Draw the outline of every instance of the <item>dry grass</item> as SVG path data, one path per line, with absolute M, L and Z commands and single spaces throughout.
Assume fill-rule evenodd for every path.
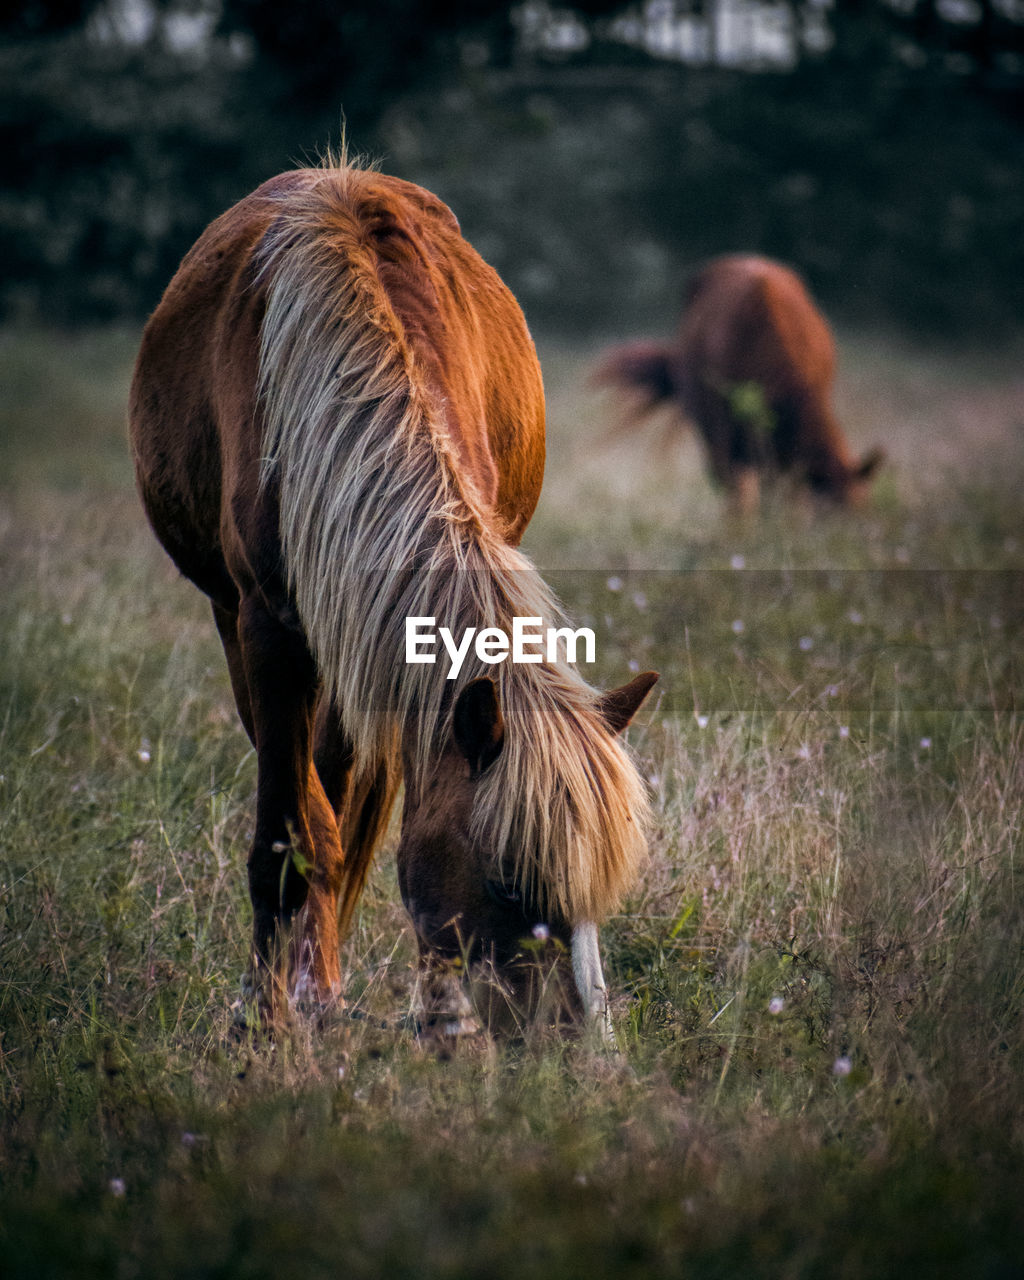
M 134 503 L 120 420 L 131 335 L 4 337 L 0 381 L 6 389 L 0 519 L 0 1247 L 9 1276 L 551 1276 L 1009 1276 L 1023 1266 L 1024 922 L 1020 865 L 1024 762 L 1021 722 L 1024 415 L 1012 362 L 967 365 L 863 339 L 844 343 L 844 413 L 858 447 L 882 440 L 893 460 L 867 513 L 816 520 L 780 506 L 746 527 L 725 522 L 693 448 L 595 447 L 607 410 L 583 385 L 590 352 L 542 350 L 551 406 L 549 479 L 528 543 L 576 618 L 598 630 L 598 684 L 620 683 L 633 663 L 662 670 L 658 704 L 630 734 L 651 781 L 658 822 L 647 872 L 603 939 L 621 1053 L 609 1059 L 541 1039 L 438 1060 L 420 1051 L 408 1029 L 413 949 L 387 852 L 373 874 L 342 961 L 354 1016 L 274 1046 L 236 1035 L 230 1021 L 249 928 L 243 873 L 255 775 L 203 601 L 163 561 Z

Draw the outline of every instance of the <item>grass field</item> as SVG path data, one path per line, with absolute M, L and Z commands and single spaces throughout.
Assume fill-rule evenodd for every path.
M 841 410 L 857 448 L 883 443 L 891 458 L 866 512 L 812 519 L 805 509 L 771 504 L 757 523 L 730 525 L 691 444 L 601 443 L 612 413 L 584 384 L 592 351 L 544 343 L 551 440 L 546 490 L 526 544 L 578 622 L 596 627 L 600 686 L 652 665 L 663 678 L 630 738 L 650 782 L 657 816 L 648 871 L 602 937 L 620 1052 L 609 1057 L 543 1039 L 440 1060 L 418 1048 L 408 1028 L 414 949 L 386 847 L 342 955 L 352 1019 L 274 1045 L 233 1032 L 231 1009 L 247 954 L 248 912 L 244 868 L 255 774 L 204 600 L 172 571 L 137 510 L 123 435 L 123 405 L 137 334 L 111 332 L 76 337 L 0 335 L 0 1154 L 0 1273 L 7 1277 L 588 1277 L 1012 1277 L 1024 1274 L 1024 733 L 1018 707 L 1024 674 L 1024 391 L 1019 354 L 924 353 L 880 338 L 844 337 Z

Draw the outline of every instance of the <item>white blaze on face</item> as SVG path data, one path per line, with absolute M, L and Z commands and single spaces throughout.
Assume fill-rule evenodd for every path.
M 606 990 L 600 956 L 597 924 L 584 921 L 573 929 L 571 947 L 574 977 L 580 994 L 587 1023 L 599 1029 L 603 1038 L 611 1040 L 611 1028 Z

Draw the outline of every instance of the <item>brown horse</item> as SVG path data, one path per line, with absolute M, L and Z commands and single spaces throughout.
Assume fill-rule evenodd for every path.
M 596 380 L 633 393 L 633 417 L 639 419 L 662 403 L 674 404 L 697 425 L 706 446 L 712 475 L 742 510 L 757 507 L 761 478 L 789 472 L 805 482 L 812 491 L 851 506 L 863 500 L 869 480 L 884 457 L 875 449 L 858 462 L 852 456 L 831 407 L 836 347 L 829 327 L 797 275 L 783 265 L 760 257 L 735 255 L 714 259 L 699 272 L 689 287 L 685 311 L 674 339 L 668 343 L 636 342 L 610 350 L 596 371 Z
M 645 851 L 646 799 L 641 779 L 618 737 L 657 677 L 650 673 L 603 697 L 588 687 L 566 660 L 501 664 L 493 682 L 481 660 L 469 657 L 454 680 L 440 663 L 407 662 L 406 618 L 433 619 L 459 637 L 468 627 L 513 630 L 513 617 L 559 621 L 553 599 L 516 546 L 539 498 L 544 460 L 544 400 L 536 354 L 514 297 L 465 241 L 448 207 L 417 186 L 342 163 L 278 175 L 213 222 L 186 256 L 145 330 L 131 393 L 131 436 L 141 499 L 157 536 L 183 574 L 210 597 L 241 719 L 257 753 L 256 825 L 247 868 L 253 912 L 251 979 L 266 1018 L 287 1018 L 293 1000 L 325 1004 L 340 998 L 339 941 L 350 921 L 401 778 L 405 793 L 398 861 L 400 887 L 428 973 L 469 958 L 490 964 L 514 1009 L 537 1006 L 532 930 L 577 981 L 566 985 L 574 1012 L 606 1017 L 596 924 L 621 900 Z

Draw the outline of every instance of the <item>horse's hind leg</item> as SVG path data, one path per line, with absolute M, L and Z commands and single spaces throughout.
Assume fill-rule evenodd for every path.
M 238 634 L 238 613 L 213 602 L 213 614 L 227 662 L 232 689 L 239 716 L 250 739 L 255 746 L 255 734 L 251 701 L 242 652 Z
M 251 713 L 251 730 L 257 754 L 256 828 L 248 865 L 253 917 L 253 968 L 258 990 L 269 1003 L 271 1018 L 285 1017 L 290 976 L 297 995 L 325 1001 L 340 994 L 336 914 L 343 860 L 336 821 L 312 762 L 313 719 L 318 689 L 316 667 L 301 634 L 285 626 L 255 598 L 245 598 L 239 607 L 237 638 Z
M 370 868 L 376 847 L 386 828 L 400 778 L 397 751 L 367 768 L 357 769 L 353 750 L 336 707 L 325 698 L 317 715 L 314 756 L 317 772 L 337 819 L 345 861 L 340 893 L 339 937 L 344 938 Z

